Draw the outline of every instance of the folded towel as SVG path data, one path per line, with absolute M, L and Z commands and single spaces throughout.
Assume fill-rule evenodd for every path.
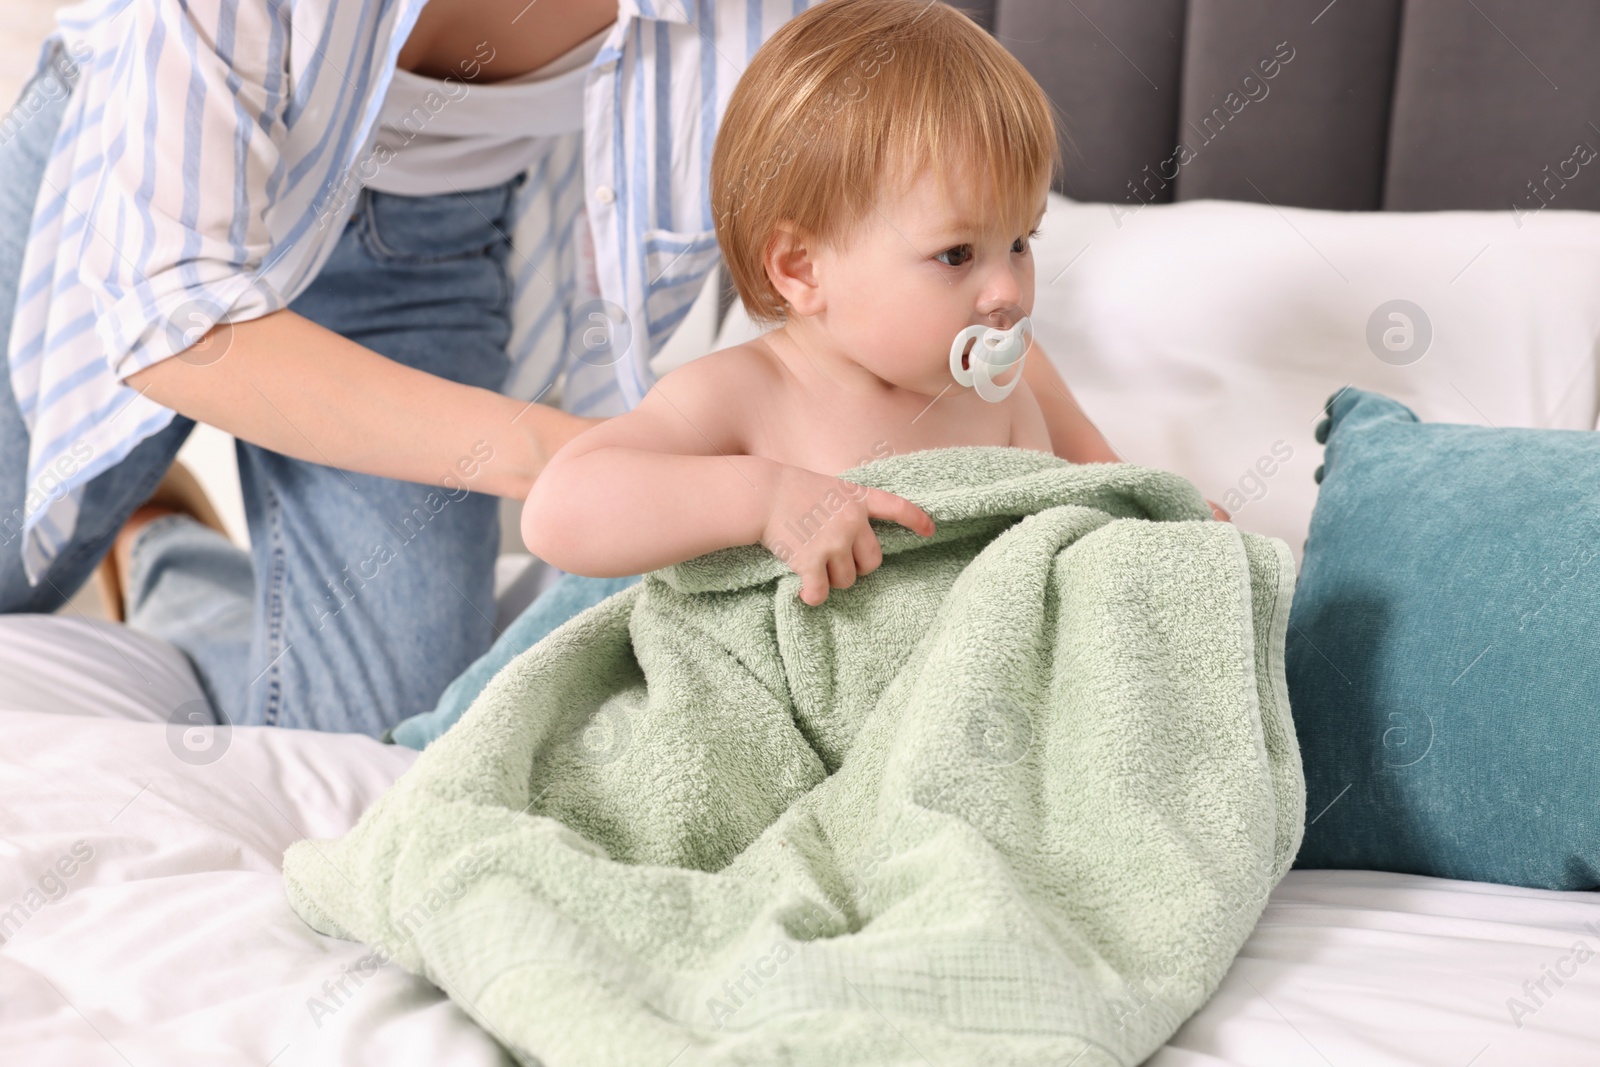
M 1000 1064 L 1136 1064 L 1157 1049 L 1213 992 L 1296 853 L 1304 827 L 1304 784 L 1285 690 L 1282 653 L 1295 571 L 1286 545 L 1213 520 L 1199 491 L 1174 474 L 1128 465 L 1075 465 L 1031 449 L 958 447 L 887 456 L 841 476 L 911 498 L 936 521 L 934 537 L 875 520 L 884 556 L 880 568 L 813 608 L 798 599 L 799 578 L 762 545 L 729 547 L 658 571 L 569 620 L 498 673 L 466 713 L 340 840 L 294 844 L 284 857 L 293 907 L 319 931 L 364 942 L 438 985 L 525 1064 L 571 1065 L 814 1064 Z

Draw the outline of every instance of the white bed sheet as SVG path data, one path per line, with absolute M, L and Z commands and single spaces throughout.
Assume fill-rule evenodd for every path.
M 298 920 L 283 897 L 279 867 L 283 850 L 298 838 L 338 835 L 411 763 L 416 753 L 361 737 L 257 728 L 234 729 L 220 758 L 208 764 L 191 763 L 174 752 L 166 724 L 0 711 L 5 756 L 0 762 L 0 805 L 5 821 L 0 872 L 0 999 L 0 1062 L 61 1065 L 118 1064 L 503 1063 L 499 1049 L 433 988 L 389 966 L 334 995 L 321 987 L 367 954 L 361 946 L 319 936 Z M 69 856 L 67 878 L 55 864 Z M 307 1007 L 315 995 L 329 1010 Z
M 510 1064 L 510 1058 L 435 987 L 389 964 L 357 982 L 366 948 L 315 934 L 296 917 L 284 899 L 278 867 L 283 849 L 297 838 L 340 835 L 412 760 L 415 753 L 356 736 L 235 727 L 220 758 L 200 764 L 166 719 L 187 696 L 180 659 L 119 627 L 34 617 L 0 621 L 0 893 L 0 1063 L 37 1065 L 314 1064 Z M 1384 873 L 1291 871 L 1216 994 L 1149 1062 L 1154 1067 L 1310 1067 L 1423 1064 L 1451 1067 L 1600 1063 L 1600 954 L 1578 964 L 1570 951 L 1578 941 L 1600 953 L 1600 894 L 1551 892 Z M 1523 984 L 1543 978 L 1549 994 L 1533 1002 Z M 1547 976 L 1559 966 L 1572 973 L 1558 986 Z M 1533 1010 L 1514 1020 L 1512 996 Z M 55 865 L 65 857 L 74 871 L 63 879 Z

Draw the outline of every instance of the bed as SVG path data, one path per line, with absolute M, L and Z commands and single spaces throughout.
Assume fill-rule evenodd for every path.
M 0 724 L 7 738 L 0 779 L 6 822 L 0 877 L 0 927 L 7 939 L 0 954 L 0 1047 L 9 1063 L 54 1064 L 510 1064 L 511 1060 L 440 991 L 396 967 L 363 968 L 367 947 L 314 934 L 288 907 L 279 872 L 282 851 L 296 839 L 340 835 L 416 755 L 363 737 L 243 727 L 210 739 L 221 755 L 187 746 L 170 710 L 200 698 L 191 673 L 173 649 L 112 624 L 72 619 L 0 620 L 4 676 L 13 679 L 24 657 L 35 664 L 29 694 L 8 684 Z M 1600 980 L 1582 970 L 1519 1027 L 1506 1006 L 1581 939 L 1600 947 L 1600 904 L 1591 893 L 1563 893 L 1379 872 L 1295 870 L 1281 884 L 1217 994 L 1150 1062 L 1154 1067 L 1526 1063 L 1591 1063 L 1600 1019 Z M 56 865 L 65 857 L 80 861 L 69 875 Z
M 1316 489 L 1314 425 L 1329 392 L 1351 382 L 1402 398 L 1428 419 L 1593 430 L 1600 410 L 1595 347 L 1600 328 L 1600 181 L 1584 166 L 1569 178 L 1574 141 L 1600 143 L 1582 116 L 1600 113 L 1599 11 L 1575 0 L 1520 6 L 1509 0 L 1343 0 L 1249 5 L 1213 0 L 1002 0 L 964 6 L 1029 66 L 1062 109 L 1073 140 L 1038 251 L 1038 337 L 1095 421 L 1127 460 L 1179 471 L 1233 511 L 1239 524 L 1302 548 Z M 438 989 L 392 965 L 370 967 L 367 947 L 314 934 L 288 907 L 279 872 L 283 850 L 295 840 L 342 835 L 416 755 L 365 737 L 203 726 L 204 697 L 176 649 L 120 626 L 67 615 L 0 618 L 0 1027 L 0 1060 L 28 1064 L 510 1064 L 512 1060 Z M 1427 1064 L 1583 1064 L 1600 1058 L 1600 898 L 1595 895 L 1372 871 L 1295 869 L 1281 882 L 1217 993 L 1148 1062 L 1156 1067 Z M 1412 301 L 1431 316 L 1432 352 L 1387 361 L 1363 340 L 1373 309 L 1394 297 Z M 752 329 L 724 290 L 701 348 L 736 341 Z M 526 558 L 504 561 L 502 619 L 549 578 L 521 568 Z M 1173 172 L 1174 141 L 1207 139 Z
M 367 947 L 314 934 L 288 907 L 279 872 L 282 852 L 293 840 L 339 835 L 410 763 L 415 753 L 364 738 L 257 728 L 232 729 L 223 756 L 209 763 L 185 761 L 182 730 L 169 727 L 171 710 L 199 697 L 191 675 L 173 650 L 108 623 L 0 619 L 5 678 L 25 655 L 35 661 L 33 694 L 23 699 L 9 686 L 0 720 L 7 742 L 0 764 L 0 796 L 6 819 L 0 877 L 0 925 L 7 939 L 0 954 L 0 1047 L 7 1063 L 85 1067 L 100 1064 L 509 1064 L 513 1062 L 439 990 L 393 966 L 366 968 Z M 1378 872 L 1294 870 L 1273 892 L 1264 914 L 1216 995 L 1148 1062 L 1156 1067 L 1430 1064 L 1592 1063 L 1600 1016 L 1600 980 L 1583 969 L 1519 1027 L 1506 1006 L 1581 939 L 1600 947 L 1600 904 L 1592 896 Z M 90 854 L 69 876 L 55 865 Z

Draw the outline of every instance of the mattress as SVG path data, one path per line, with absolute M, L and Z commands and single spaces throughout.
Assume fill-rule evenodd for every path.
M 0 617 L 0 1064 L 104 1065 L 511 1064 L 510 1057 L 437 988 L 391 964 L 378 967 L 365 946 L 316 935 L 288 908 L 278 868 L 284 848 L 296 839 L 338 836 L 413 761 L 415 753 L 358 736 L 243 727 L 197 737 L 181 710 L 199 694 L 181 654 L 119 626 L 50 616 Z M 1155 1067 L 1436 1064 L 1447 1067 L 1600 1062 L 1600 955 L 1600 935 L 1600 897 L 1367 871 L 1296 871 L 1283 880 L 1217 993 L 1148 1063 Z

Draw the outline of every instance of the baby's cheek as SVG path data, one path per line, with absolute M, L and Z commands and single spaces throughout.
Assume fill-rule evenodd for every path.
M 859 339 L 857 351 L 872 355 L 861 357 L 875 361 L 891 377 L 902 380 L 931 375 L 948 366 L 948 353 L 954 337 L 969 322 L 951 303 L 948 293 L 930 292 L 913 285 L 900 292 L 881 278 L 876 281 L 864 279 L 850 306 L 850 331 Z
M 924 365 L 947 362 L 949 348 L 960 326 L 956 325 L 947 330 L 943 327 L 947 316 L 934 309 L 909 306 L 892 321 L 879 324 L 880 343 L 886 354 L 893 353 L 898 365 L 908 370 Z

